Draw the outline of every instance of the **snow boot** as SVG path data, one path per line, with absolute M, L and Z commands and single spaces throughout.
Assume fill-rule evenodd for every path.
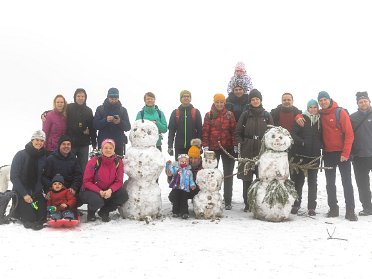
M 186 214 L 186 213 L 182 215 L 182 219 L 188 219 L 189 218 L 189 214 Z
M 337 206 L 338 207 L 330 208 L 330 209 L 327 214 L 327 218 L 329 218 L 338 217 L 339 215 L 339 207 Z
M 98 214 L 101 218 L 102 222 L 110 222 L 111 220 L 109 216 L 109 212 L 107 211 L 100 210 L 98 213 Z
M 315 209 L 309 209 L 308 212 L 308 216 L 315 216 L 316 214 Z
M 95 215 L 95 211 L 89 210 L 88 211 L 87 220 L 89 222 L 93 222 L 97 220 L 95 219 L 97 219 Z
M 292 206 L 291 213 L 292 214 L 297 214 L 300 208 L 299 206 Z
M 358 221 L 358 218 L 354 211 L 355 210 L 347 210 L 345 215 L 345 219 L 349 220 L 350 221 Z
M 363 211 L 360 211 L 358 215 L 361 216 L 367 216 L 372 215 L 372 209 L 368 208 L 365 209 L 361 210 Z
M 226 206 L 225 204 L 225 210 L 231 210 L 232 208 L 231 204 L 227 204 Z

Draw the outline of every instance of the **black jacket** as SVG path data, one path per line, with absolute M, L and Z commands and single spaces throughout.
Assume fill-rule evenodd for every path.
M 234 94 L 232 93 L 231 92 L 226 100 L 226 109 L 232 112 L 233 112 L 236 122 L 238 122 L 240 117 L 242 113 L 248 109 L 249 101 L 248 94 L 244 94 L 240 97 L 238 97 Z

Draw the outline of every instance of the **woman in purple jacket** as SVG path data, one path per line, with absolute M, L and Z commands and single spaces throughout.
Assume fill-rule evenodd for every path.
M 110 220 L 109 213 L 125 203 L 128 199 L 128 195 L 122 186 L 123 184 L 124 168 L 123 163 L 121 158 L 115 154 L 115 142 L 111 139 L 106 139 L 102 141 L 101 150 L 102 154 L 91 158 L 88 162 L 84 173 L 82 189 L 81 190 L 79 196 L 82 202 L 88 204 L 88 214 L 87 221 L 95 221 L 96 219 L 95 212 L 99 209 L 98 215 L 100 216 L 103 222 L 109 222 Z
M 53 101 L 53 110 L 48 113 L 48 116 L 43 123 L 43 127 L 42 129 L 46 135 L 45 148 L 48 153 L 49 154 L 56 150 L 58 146 L 58 141 L 59 137 L 66 133 L 67 129 L 66 111 L 67 105 L 66 99 L 61 95 L 57 95 Z

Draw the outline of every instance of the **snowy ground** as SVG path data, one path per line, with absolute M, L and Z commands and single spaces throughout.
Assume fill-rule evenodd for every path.
M 149 223 L 121 219 L 118 214 L 112 216 L 114 220 L 109 223 L 85 223 L 87 216 L 82 216 L 82 223 L 74 229 L 57 229 L 47 228 L 40 231 L 25 230 L 21 224 L 0 225 L 0 248 L 1 278 L 76 278 L 81 276 L 88 278 L 262 278 L 371 278 L 372 246 L 372 217 L 360 217 L 358 222 L 351 222 L 344 219 L 345 210 L 342 187 L 338 176 L 338 190 L 341 215 L 337 218 L 327 219 L 325 215 L 328 209 L 326 195 L 324 173 L 320 173 L 319 181 L 317 217 L 313 218 L 307 217 L 305 213 L 307 193 L 305 186 L 303 208 L 299 215 L 284 223 L 272 223 L 254 220 L 251 213 L 244 213 L 241 194 L 242 189 L 241 181 L 234 179 L 233 209 L 224 213 L 225 217 L 215 221 L 197 220 L 192 217 L 188 220 L 170 218 L 170 204 L 166 197 L 169 191 L 164 182 L 162 187 L 163 209 L 163 218 Z M 362 210 L 355 185 L 356 211 Z M 330 239 L 327 230 L 335 237 L 347 240 Z M 159 181 L 166 180 L 163 174 Z

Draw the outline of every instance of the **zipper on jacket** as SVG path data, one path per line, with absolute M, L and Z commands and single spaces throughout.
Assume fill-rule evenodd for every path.
M 186 124 L 187 120 L 186 122 L 187 118 L 186 109 L 183 111 L 185 112 L 184 115 L 184 148 L 186 148 L 186 137 L 187 139 L 186 134 Z

